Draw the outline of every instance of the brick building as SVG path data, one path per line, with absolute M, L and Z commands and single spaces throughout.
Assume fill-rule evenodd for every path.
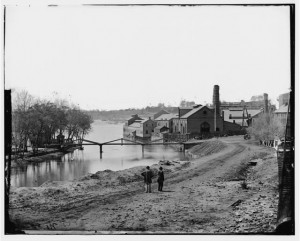
M 127 121 L 123 127 L 123 136 L 126 138 L 134 139 L 147 140 L 151 139 L 151 135 L 154 133 L 154 129 L 156 126 L 156 122 L 151 119 L 150 117 L 147 119 L 143 119 L 138 116 L 139 115 L 134 115 L 133 117 L 128 120 Z
M 211 133 L 219 133 L 223 132 L 223 121 L 220 115 L 216 114 L 214 110 L 210 109 L 206 106 L 197 105 L 192 109 L 187 112 L 183 115 L 173 119 L 173 133 L 190 134 L 191 138 L 193 136 L 198 136 L 205 135 Z M 180 110 L 180 108 L 178 113 L 182 113 Z
M 164 126 L 168 128 L 171 134 L 173 130 L 173 120 L 174 118 L 178 118 L 178 114 L 174 114 L 170 113 L 171 114 L 163 114 L 158 117 L 155 120 L 157 128 L 158 127 Z

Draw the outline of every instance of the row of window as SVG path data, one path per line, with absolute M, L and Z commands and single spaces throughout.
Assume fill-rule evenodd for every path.
M 149 131 L 147 130 L 146 129 L 145 134 L 149 134 Z M 154 132 L 153 128 L 152 131 L 153 132 Z

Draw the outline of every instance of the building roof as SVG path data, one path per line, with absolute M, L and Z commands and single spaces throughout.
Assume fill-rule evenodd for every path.
M 287 113 L 288 109 L 288 105 L 284 105 L 280 106 L 278 110 L 274 111 L 274 113 Z
M 140 128 L 140 123 L 136 122 L 135 122 L 130 125 L 128 126 L 131 127 L 136 128 Z
M 148 121 L 152 121 L 153 123 L 153 120 L 151 119 L 144 119 L 140 121 L 140 123 L 144 123 Z
M 227 121 L 232 122 L 232 120 L 237 119 L 242 119 L 243 115 L 243 110 L 239 108 L 240 109 L 235 109 L 223 110 L 224 116 L 224 121 Z M 250 118 L 262 112 L 262 110 L 254 110 L 248 109 L 247 112 L 250 116 Z M 231 116 L 233 117 L 229 118 L 231 114 Z
M 155 119 L 155 121 L 164 120 L 170 120 L 174 118 L 177 118 L 178 116 L 178 114 L 175 114 L 171 113 L 169 114 L 165 114 L 161 115 Z
M 200 107 L 192 109 L 181 117 L 179 118 L 187 118 L 194 114 L 204 107 L 206 106 L 200 106 Z
M 263 112 L 263 109 L 257 110 L 252 109 L 254 110 L 249 109 L 251 110 L 247 110 L 248 114 L 252 115 L 250 116 L 253 117 Z
M 243 121 L 243 109 L 239 108 L 232 109 L 224 110 L 223 109 L 224 117 L 223 115 L 224 121 L 225 121 L 233 123 L 234 120 L 236 122 L 234 123 L 241 125 L 242 127 Z M 253 118 L 254 117 L 260 113 L 262 113 L 262 110 L 252 109 L 247 109 L 247 113 L 250 115 L 249 118 Z M 247 119 L 247 118 L 245 115 L 244 124 L 243 126 L 248 126 Z M 230 116 L 231 114 L 231 118 L 229 118 Z
M 164 114 L 169 114 L 169 112 L 166 112 L 168 111 L 161 109 L 163 110 L 161 110 L 155 114 L 154 115 L 154 119 L 155 119 Z
M 140 118 L 137 114 L 133 115 L 127 120 L 129 121 L 136 118 L 138 120 L 142 120 L 141 116 Z
M 160 130 L 164 128 L 165 129 L 170 129 L 168 127 L 164 126 L 158 126 L 153 129 Z

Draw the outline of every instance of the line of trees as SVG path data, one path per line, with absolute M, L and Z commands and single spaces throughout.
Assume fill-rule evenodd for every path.
M 21 91 L 16 93 L 12 101 L 13 106 L 12 115 L 12 133 L 13 131 L 12 143 L 16 149 L 17 152 L 23 152 L 27 151 L 27 144 L 29 139 L 34 151 L 46 144 L 50 144 L 55 142 L 56 136 L 60 134 L 65 136 L 66 139 L 71 140 L 82 139 L 91 129 L 92 117 L 74 105 L 69 105 L 67 101 L 58 99 L 53 102 L 46 100 L 40 100 L 35 98 L 26 91 Z
M 136 114 L 137 114 L 143 117 L 153 116 L 156 113 L 163 109 L 170 113 L 178 113 L 178 106 L 174 106 L 176 107 L 162 103 L 158 103 L 157 106 L 147 106 L 144 108 L 132 108 L 116 110 L 91 110 L 87 112 L 92 116 L 92 118 L 95 120 L 99 119 L 100 120 L 118 121 L 123 122 L 127 120 L 131 115 Z M 195 103 L 194 101 L 188 101 L 184 99 L 182 99 L 179 104 L 179 107 L 191 107 L 196 104 Z

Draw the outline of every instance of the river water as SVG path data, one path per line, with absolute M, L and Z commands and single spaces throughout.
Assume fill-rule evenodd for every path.
M 160 160 L 178 159 L 179 160 L 185 158 L 181 152 L 176 152 L 173 148 L 166 146 L 145 146 L 144 153 L 144 157 L 142 154 L 142 146 L 103 146 L 102 160 L 100 156 L 99 146 L 84 146 L 84 150 L 77 150 L 72 153 L 69 153 L 59 158 L 38 163 L 31 163 L 24 167 L 20 168 L 14 168 L 12 172 L 11 181 L 11 185 L 17 187 L 31 187 L 38 186 L 47 181 L 62 181 L 73 180 L 90 173 L 94 173 L 98 171 L 109 169 L 114 171 L 121 170 L 137 166 L 140 166 L 156 164 Z M 85 138 L 85 139 L 97 142 L 105 142 L 121 138 L 123 135 L 123 124 L 118 122 L 118 124 L 101 121 L 95 121 L 92 126 L 92 130 Z

